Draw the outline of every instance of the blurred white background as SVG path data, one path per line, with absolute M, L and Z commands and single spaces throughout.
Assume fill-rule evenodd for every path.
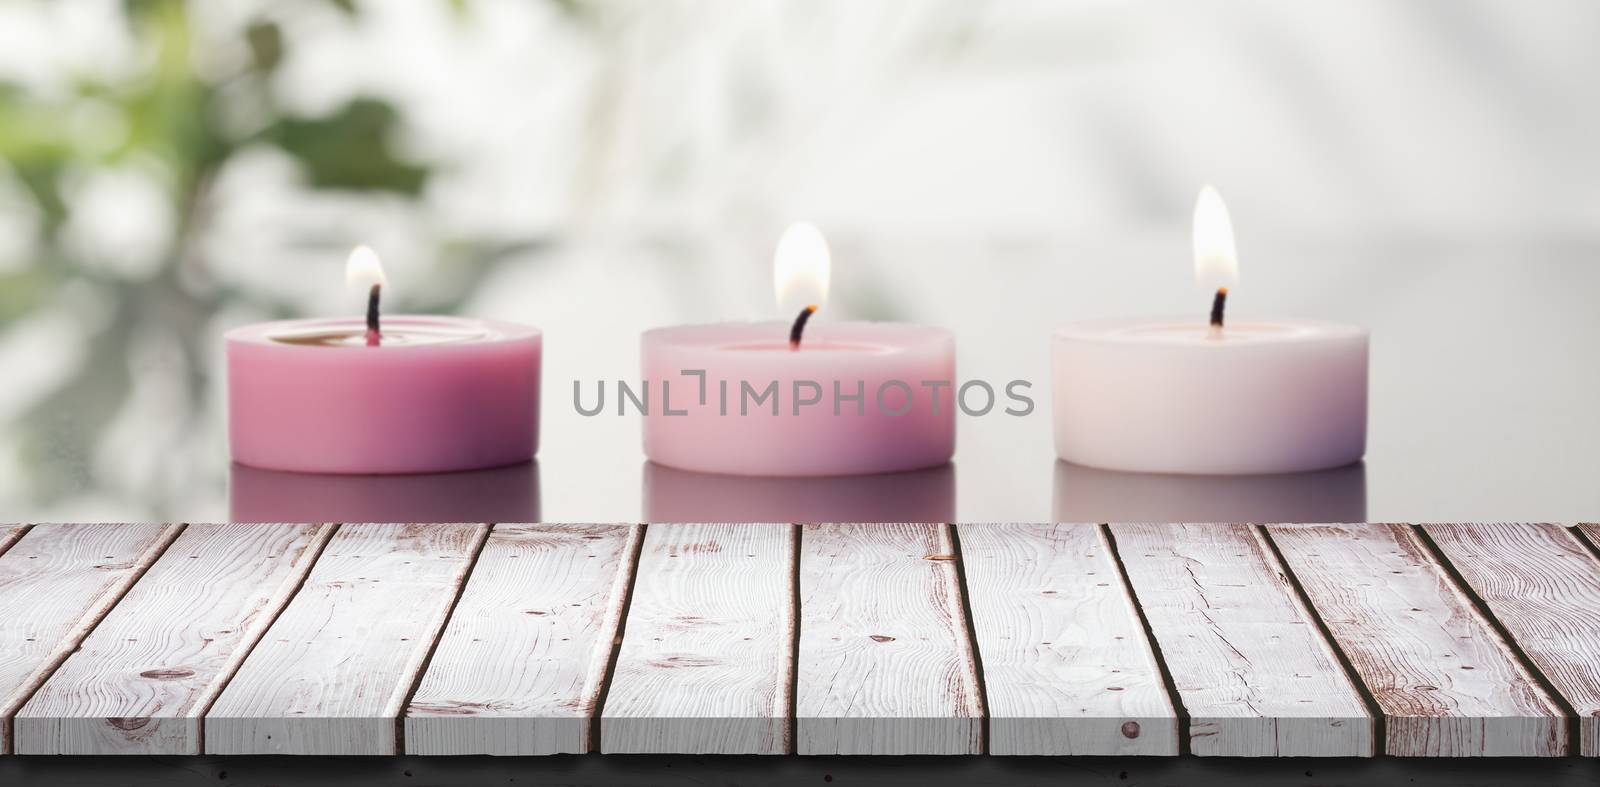
M 790 220 L 815 220 L 834 243 L 834 294 L 822 319 L 902 319 L 956 330 L 962 378 L 1036 380 L 1033 416 L 964 419 L 956 461 L 956 515 L 963 520 L 1042 520 L 1063 509 L 1050 441 L 1047 334 L 1072 318 L 1206 311 L 1210 301 L 1192 286 L 1188 214 L 1200 185 L 1213 182 L 1230 202 L 1242 268 L 1229 311 L 1359 322 L 1374 330 L 1371 442 L 1364 487 L 1369 519 L 1600 519 L 1600 197 L 1599 6 L 1583 0 L 1367 0 L 1311 3 L 1054 1 L 532 2 L 514 0 L 218 1 L 5 0 L 0 8 L 0 519 L 224 519 L 229 517 L 220 333 L 237 324 L 277 316 L 359 313 L 362 295 L 342 290 L 344 252 L 364 241 L 384 255 L 394 308 L 521 320 L 546 330 L 544 428 L 538 473 L 545 519 L 607 521 L 643 516 L 637 418 L 580 418 L 571 407 L 573 380 L 636 378 L 638 332 L 671 323 L 771 317 L 771 244 Z

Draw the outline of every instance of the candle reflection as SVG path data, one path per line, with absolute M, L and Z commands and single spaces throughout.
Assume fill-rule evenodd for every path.
M 231 522 L 538 522 L 540 518 L 539 468 L 536 461 L 485 470 L 415 475 L 342 475 L 295 473 L 260 469 L 235 463 L 231 466 L 229 488 Z
M 1366 521 L 1366 476 L 1364 463 L 1360 462 L 1329 470 L 1291 474 L 1244 476 L 1208 476 L 1126 473 L 1103 470 L 1057 461 L 1054 468 L 1053 515 L 1058 522 L 1299 522 L 1340 523 Z
M 814 477 L 747 477 L 690 472 L 646 462 L 643 473 L 644 519 L 651 522 L 947 522 L 955 518 L 955 467 L 950 463 L 919 471 L 858 476 Z

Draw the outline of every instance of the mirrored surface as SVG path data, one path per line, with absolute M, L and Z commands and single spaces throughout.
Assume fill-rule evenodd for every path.
M 1366 505 L 1366 470 L 1364 462 L 1324 471 L 1275 475 L 1211 476 L 1123 473 L 1086 467 L 1058 460 L 1055 464 L 1053 495 L 1053 520 L 1065 522 L 1298 522 L 1339 523 L 1368 521 Z
M 504 467 L 452 473 L 403 475 L 360 475 L 310 474 L 260 469 L 234 463 L 230 466 L 228 522 L 382 522 L 435 523 L 476 522 L 541 522 L 539 472 L 537 461 Z
M 862 476 L 799 478 L 750 477 L 697 473 L 645 462 L 643 480 L 643 508 L 645 522 L 948 522 L 956 519 L 956 466 L 951 463 L 925 470 Z

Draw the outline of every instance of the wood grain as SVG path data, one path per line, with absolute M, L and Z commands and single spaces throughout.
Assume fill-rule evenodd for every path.
M 611 661 L 641 530 L 639 525 L 498 525 L 491 533 L 404 720 L 406 749 L 409 754 L 449 755 L 460 754 L 529 755 L 588 752 L 592 747 L 590 731 L 605 673 Z
M 614 753 L 785 754 L 789 749 L 792 675 L 794 528 L 786 524 L 651 524 L 644 538 L 626 630 L 602 716 L 602 752 Z
M 990 737 L 989 752 L 998 755 L 1175 755 L 1179 753 L 1178 720 L 1143 628 L 1099 526 L 1070 524 L 984 524 L 958 526 L 976 641 L 984 671 Z
M 1161 524 L 1112 524 L 1115 547 L 1189 716 L 1189 750 L 1200 756 L 1372 756 L 1375 725 L 1360 695 L 1257 530 L 1247 525 Z
M 911 524 L 804 525 L 801 532 L 800 581 L 801 617 L 797 690 L 797 747 L 800 754 L 973 754 L 981 752 L 983 706 L 955 562 L 955 548 L 947 525 Z
M 487 525 L 415 525 L 344 524 L 331 540 L 304 585 L 254 649 L 205 717 L 205 748 L 209 754 L 397 754 L 399 716 L 488 530 Z
M 15 748 L 18 754 L 203 754 L 200 718 L 304 578 L 334 526 L 328 525 L 189 525 L 15 717 Z
M 1600 562 L 1570 529 L 1555 524 L 1434 524 L 1423 529 L 1514 640 L 1522 652 L 1577 713 L 1581 755 L 1600 756 Z
M 1267 530 L 1337 643 L 1384 713 L 1387 753 L 1399 756 L 1552 756 L 1566 753 L 1566 721 L 1560 710 L 1510 652 L 1498 634 L 1435 561 L 1409 525 L 1272 525 Z
M 102 617 L 182 529 L 180 525 L 60 524 L 33 526 L 0 557 L 0 721 L 0 753 L 12 753 L 13 716 L 99 622 Z

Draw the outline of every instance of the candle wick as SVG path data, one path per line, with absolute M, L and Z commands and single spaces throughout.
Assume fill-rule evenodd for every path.
M 798 350 L 804 328 L 810 318 L 819 308 L 815 305 L 808 305 L 799 314 L 794 323 L 790 332 L 789 341 L 791 350 Z
M 1220 336 L 1221 330 L 1224 324 L 1224 313 L 1228 291 L 1224 286 L 1216 291 L 1210 315 L 1211 335 L 1215 337 Z
M 381 284 L 375 282 L 370 288 L 366 317 L 366 346 L 379 346 L 381 339 L 379 311 Z

